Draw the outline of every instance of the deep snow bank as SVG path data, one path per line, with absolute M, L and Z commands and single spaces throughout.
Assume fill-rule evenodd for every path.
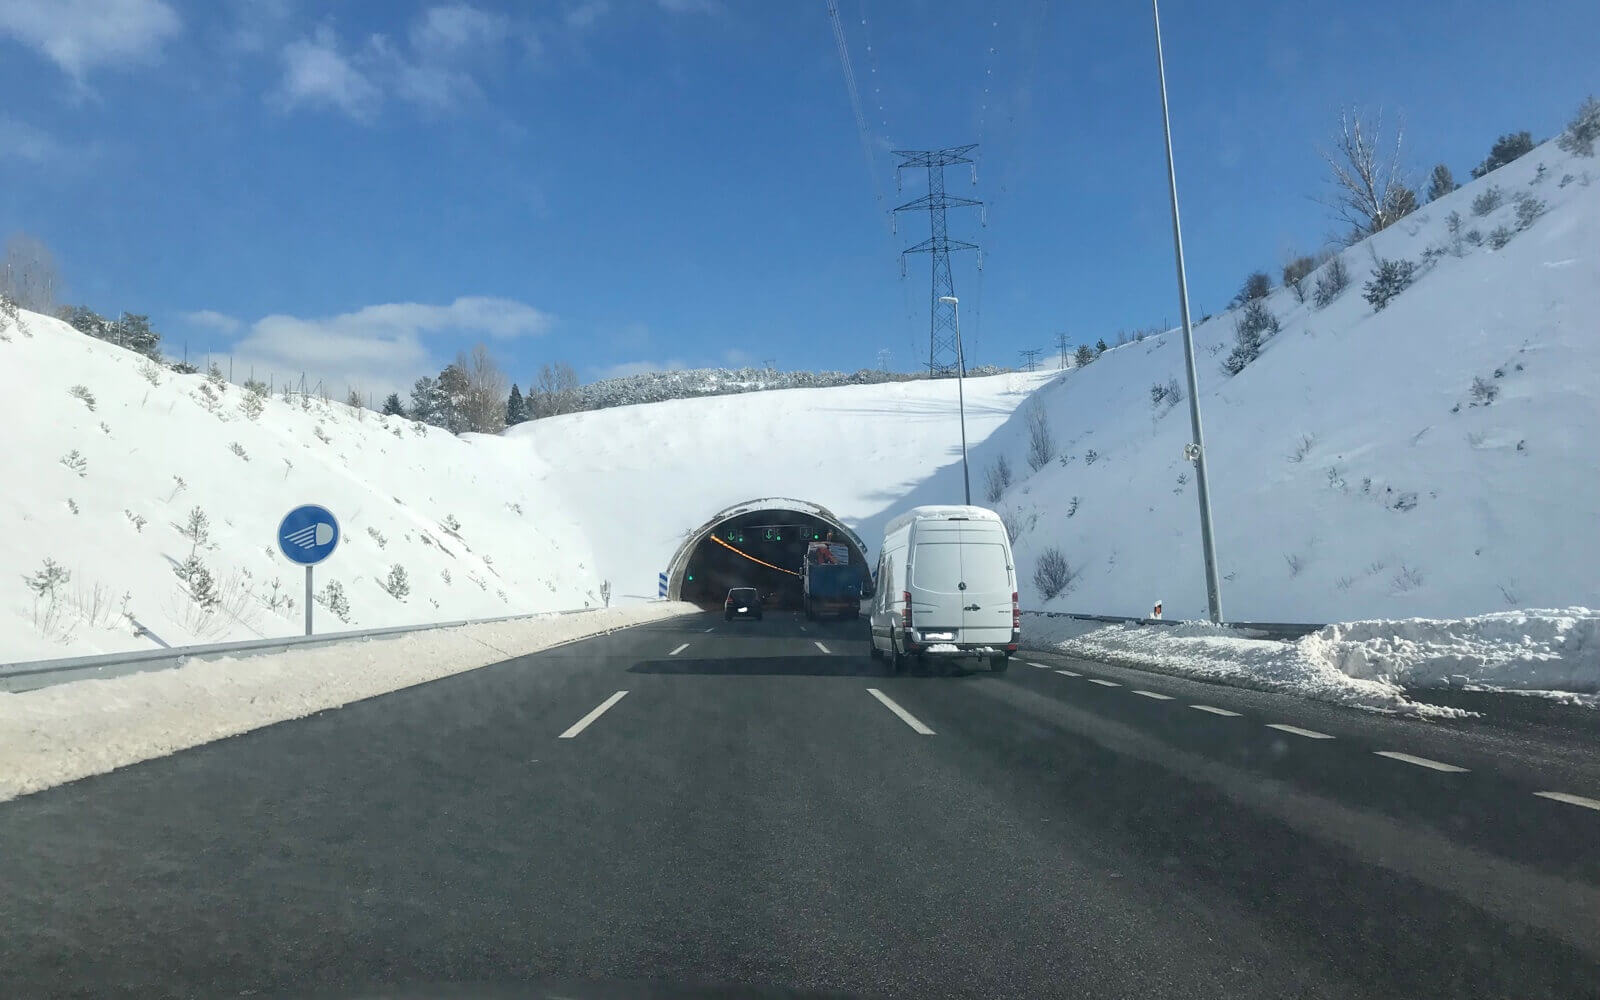
M 1460 715 L 1458 710 L 1420 704 L 1407 697 L 1402 686 L 1390 679 L 1355 678 L 1293 644 L 1246 638 L 1209 623 L 1186 623 L 1175 626 L 1105 625 L 1066 619 L 1047 619 L 1025 631 L 1025 642 L 1030 648 L 1047 649 L 1086 659 L 1211 682 L 1283 693 L 1380 712 L 1438 718 Z
M 1214 682 L 1280 692 L 1374 710 L 1437 717 L 1459 714 L 1453 710 L 1420 704 L 1407 696 L 1406 690 L 1461 684 L 1483 689 L 1545 693 L 1600 694 L 1600 613 L 1586 608 L 1505 612 L 1454 620 L 1412 619 L 1336 623 L 1292 643 L 1245 638 L 1227 627 L 1192 621 L 1173 626 L 1107 625 L 1070 619 L 1031 619 L 1024 633 L 1027 646 L 1104 662 Z M 1576 703 L 1600 705 L 1600 699 L 1577 698 Z
M 688 605 L 659 603 L 415 633 L 391 638 L 347 642 L 239 659 L 229 658 L 193 662 L 174 669 L 75 682 L 16 694 L 0 693 L 0 801 L 216 740 L 619 628 L 698 610 Z
M 1511 611 L 1453 620 L 1424 619 L 1380 620 L 1332 624 L 1296 643 L 1304 653 L 1352 677 L 1390 680 L 1403 685 L 1420 687 L 1459 683 L 1510 690 L 1600 693 L 1600 611 L 1580 608 Z

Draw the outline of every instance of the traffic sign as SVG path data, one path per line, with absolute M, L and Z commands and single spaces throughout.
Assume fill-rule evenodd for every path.
M 284 555 L 292 561 L 310 567 L 328 558 L 337 546 L 341 535 L 338 523 L 333 514 L 321 505 L 305 504 L 290 511 L 282 520 L 278 532 L 278 544 Z

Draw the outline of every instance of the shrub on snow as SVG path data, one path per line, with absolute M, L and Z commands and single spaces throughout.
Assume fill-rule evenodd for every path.
M 1411 261 L 1396 261 L 1384 259 L 1374 271 L 1372 278 L 1364 285 L 1364 298 L 1373 306 L 1375 311 L 1381 311 L 1391 299 L 1408 287 L 1415 279 L 1416 263 Z
M 1600 138 L 1600 101 L 1592 95 L 1585 99 L 1574 118 L 1563 132 L 1558 140 L 1559 147 L 1570 154 L 1587 157 L 1595 156 L 1594 145 L 1595 138 Z

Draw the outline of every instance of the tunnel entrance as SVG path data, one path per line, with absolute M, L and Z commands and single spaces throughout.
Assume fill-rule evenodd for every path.
M 801 605 L 801 581 L 798 575 L 808 543 L 830 539 L 849 548 L 849 563 L 859 568 L 865 582 L 870 579 L 871 566 L 860 538 L 825 508 L 810 502 L 781 498 L 752 501 L 725 509 L 690 533 L 674 557 L 668 571 L 668 598 L 694 603 L 708 609 L 720 609 L 729 589 L 752 586 L 767 596 L 767 608 L 798 609 Z

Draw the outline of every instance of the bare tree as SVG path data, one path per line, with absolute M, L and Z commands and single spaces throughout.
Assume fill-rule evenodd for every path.
M 59 274 L 52 254 L 42 241 L 24 232 L 17 232 L 7 240 L 3 265 L 0 265 L 0 289 L 21 308 L 43 313 L 51 313 L 61 289 Z
M 497 433 L 505 428 L 507 388 L 507 379 L 484 345 L 479 342 L 469 355 L 459 354 L 455 363 L 466 375 L 466 388 L 463 406 L 466 429 L 480 433 Z
M 1403 123 L 1395 128 L 1391 152 L 1384 138 L 1381 111 L 1368 121 L 1355 109 L 1340 114 L 1340 128 L 1331 150 L 1322 150 L 1321 155 L 1330 168 L 1333 193 L 1321 200 L 1350 231 L 1341 238 L 1349 245 L 1386 228 L 1415 207 L 1416 197 L 1408 185 L 1403 160 Z
M 564 362 L 542 364 L 537 377 L 531 385 L 527 398 L 528 411 L 534 417 L 545 417 L 573 411 L 577 406 L 578 377 L 572 366 Z
M 1026 417 L 1029 434 L 1030 447 L 1027 461 L 1032 470 L 1037 471 L 1054 459 L 1056 452 L 1055 444 L 1048 418 L 1048 412 L 1040 402 L 1034 401 L 1028 408 Z

